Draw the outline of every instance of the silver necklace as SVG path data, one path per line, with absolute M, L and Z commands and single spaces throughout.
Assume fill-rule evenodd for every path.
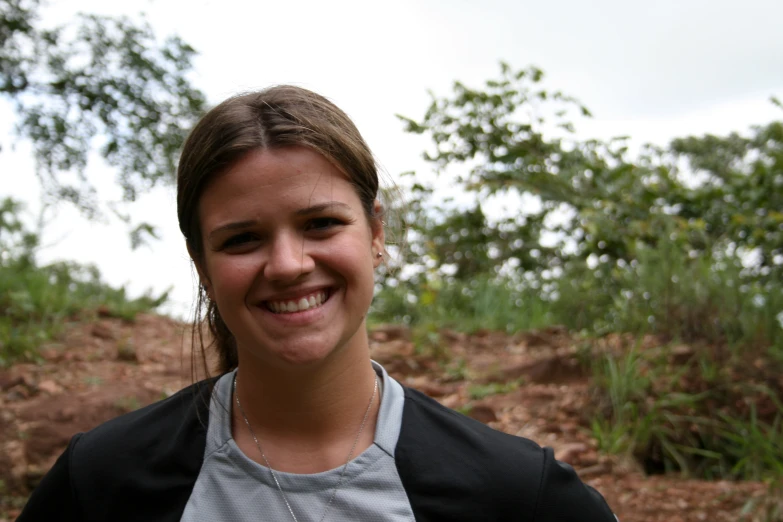
M 237 378 L 236 373 L 233 384 L 236 403 L 245 423 L 266 466 L 269 470 L 278 490 L 282 497 L 292 518 L 295 522 L 299 522 L 282 488 L 275 472 L 271 466 L 257 438 L 241 405 L 237 390 Z M 373 392 L 366 410 L 363 417 L 360 427 L 342 470 L 337 484 L 333 490 L 319 522 L 323 522 L 330 507 L 338 491 L 342 485 L 346 471 L 364 428 L 368 416 L 378 389 L 378 379 L 376 374 L 375 379 Z

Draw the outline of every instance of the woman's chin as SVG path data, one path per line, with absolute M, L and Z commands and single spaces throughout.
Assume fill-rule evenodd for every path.
M 305 369 L 323 364 L 324 361 L 328 360 L 333 350 L 323 349 L 305 349 L 307 350 L 297 349 L 298 350 L 283 351 L 276 354 L 281 366 L 293 369 Z
M 325 343 L 321 341 L 303 340 L 298 342 L 290 343 L 285 342 L 279 343 L 271 350 L 239 350 L 243 351 L 249 351 L 250 359 L 254 359 L 264 367 L 273 368 L 277 371 L 289 371 L 304 370 L 322 365 L 333 357 L 341 349 L 332 343 Z

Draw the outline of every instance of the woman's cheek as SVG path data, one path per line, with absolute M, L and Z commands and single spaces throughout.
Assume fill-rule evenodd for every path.
M 250 285 L 257 275 L 258 268 L 258 264 L 253 258 L 253 256 L 233 255 L 235 256 L 223 256 L 215 260 L 213 265 L 212 276 L 213 282 L 217 291 L 223 290 L 233 293 L 240 289 L 248 290 Z

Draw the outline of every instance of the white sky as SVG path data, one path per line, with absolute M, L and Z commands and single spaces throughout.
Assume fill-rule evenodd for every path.
M 49 23 L 66 23 L 76 11 L 135 15 L 143 10 L 160 36 L 176 33 L 200 52 L 193 79 L 213 104 L 236 92 L 281 83 L 294 83 L 324 93 L 350 114 L 391 177 L 410 169 L 423 173 L 429 169 L 420 159 L 426 140 L 404 134 L 396 113 L 419 119 L 428 105 L 427 89 L 444 96 L 455 79 L 476 86 L 498 75 L 500 59 L 518 68 L 536 64 L 547 73 L 547 84 L 579 98 L 596 117 L 576 126 L 581 137 L 631 135 L 636 142 L 664 143 L 675 136 L 745 130 L 750 125 L 783 118 L 783 112 L 769 104 L 770 95 L 783 96 L 783 40 L 780 36 L 783 3 L 778 0 L 662 0 L 646 2 L 624 0 L 474 1 L 463 0 L 329 1 L 146 0 L 133 3 L 98 0 L 53 0 L 45 13 Z M 111 284 L 126 284 L 134 296 L 149 288 L 159 291 L 175 286 L 168 312 L 185 315 L 191 302 L 192 282 L 188 259 L 176 224 L 174 190 L 161 189 L 132 206 L 134 217 L 159 225 L 164 239 L 133 253 L 123 226 L 88 224 L 69 209 L 62 209 L 46 230 L 41 260 L 68 259 L 96 263 Z M 0 196 L 11 195 L 27 201 L 33 211 L 39 198 L 28 147 L 21 143 L 12 152 L 4 135 L 13 119 L 9 107 L 0 102 L 1 142 L 5 145 L 0 153 Z M 110 193 L 114 174 L 98 164 L 92 169 Z

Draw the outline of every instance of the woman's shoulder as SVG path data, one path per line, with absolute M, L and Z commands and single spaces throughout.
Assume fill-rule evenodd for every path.
M 420 512 L 440 515 L 447 514 L 449 520 L 504 519 L 522 514 L 536 521 L 562 521 L 589 520 L 597 522 L 614 522 L 615 518 L 601 495 L 581 481 L 572 467 L 555 459 L 551 448 L 545 448 L 528 439 L 501 432 L 446 407 L 416 390 L 405 388 L 405 405 L 395 458 L 399 474 L 411 501 Z

